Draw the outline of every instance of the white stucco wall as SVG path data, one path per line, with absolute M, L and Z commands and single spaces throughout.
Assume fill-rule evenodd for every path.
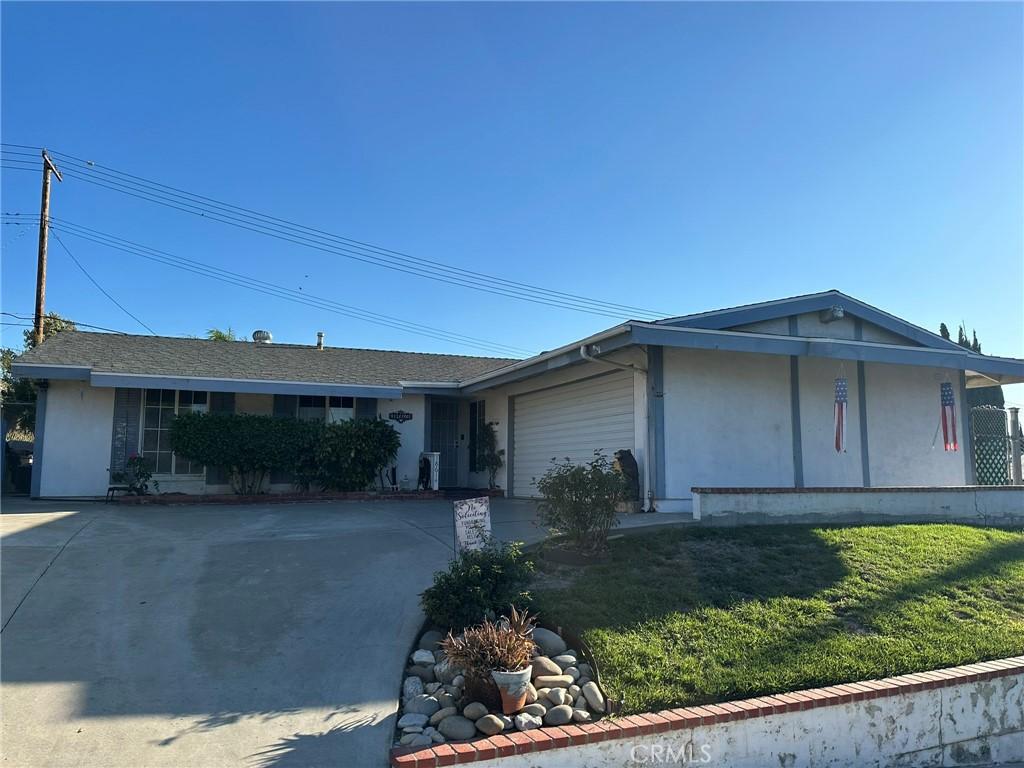
M 47 395 L 39 492 L 41 496 L 103 496 L 108 486 L 113 422 L 114 390 L 107 388 L 93 388 L 85 382 L 51 381 Z
M 397 462 L 397 477 L 400 483 L 406 477 L 411 488 L 415 488 L 418 476 L 418 465 L 420 453 L 424 450 L 425 422 L 425 398 L 421 395 L 408 395 L 398 399 L 377 399 L 377 414 L 384 419 L 388 419 L 388 414 L 397 411 L 404 411 L 413 414 L 413 418 L 403 423 L 388 421 L 399 433 L 401 441 Z
M 982 525 L 1019 526 L 1024 523 L 1024 487 L 1000 486 L 966 488 L 874 489 L 867 491 L 835 491 L 794 490 L 790 492 L 694 493 L 694 517 L 709 525 L 738 525 L 787 523 L 872 522 L 898 522 L 915 521 L 972 523 Z
M 796 335 L 817 338 L 830 338 L 848 340 L 856 340 L 856 328 L 853 316 L 848 314 L 842 319 L 826 323 L 822 323 L 817 312 L 797 314 L 797 330 Z M 862 341 L 901 345 L 918 346 L 914 342 L 869 322 L 862 322 Z M 779 335 L 789 335 L 789 318 L 784 317 L 736 326 L 730 330 Z
M 666 349 L 664 353 L 665 481 L 665 498 L 658 507 L 664 511 L 689 510 L 692 499 L 691 486 L 792 486 L 794 481 L 788 357 L 699 350 Z
M 865 367 L 869 461 L 872 485 L 961 485 L 965 483 L 964 429 L 966 425 L 955 371 L 922 367 L 866 363 Z M 952 382 L 956 401 L 957 429 L 960 451 L 944 452 L 941 431 L 937 432 L 940 422 L 940 384 L 948 379 Z
M 799 367 L 801 436 L 804 482 L 804 486 L 859 486 L 863 485 L 859 414 L 857 369 L 856 363 L 804 357 L 797 362 Z M 834 446 L 834 399 L 835 378 L 845 376 L 848 382 L 847 437 L 847 449 L 845 453 L 836 453 Z
M 539 765 L 567 768 L 656 768 L 660 766 L 713 766 L 717 768 L 759 768 L 763 766 L 782 766 L 786 768 L 861 768 L 868 766 L 951 766 L 1017 764 L 1024 760 L 1024 674 L 1014 675 L 825 706 L 560 748 L 537 754 L 522 754 L 473 762 L 481 768 L 535 768 Z

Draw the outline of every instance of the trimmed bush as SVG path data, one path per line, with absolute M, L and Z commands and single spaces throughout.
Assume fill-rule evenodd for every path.
M 270 470 L 283 470 L 289 472 L 296 487 L 307 491 L 314 485 L 322 490 L 361 491 L 371 486 L 381 471 L 396 458 L 400 442 L 399 434 L 390 424 L 380 419 L 347 421 L 329 425 L 291 418 L 223 413 L 181 414 L 171 423 L 170 436 L 173 449 L 178 455 L 207 465 L 229 469 L 233 491 L 240 494 L 257 494 Z
M 501 544 L 491 539 L 482 549 L 463 551 L 449 563 L 448 570 L 435 573 L 433 585 L 421 594 L 421 605 L 428 618 L 439 627 L 457 632 L 465 628 L 508 612 L 510 605 L 523 610 L 531 603 L 531 596 L 527 589 L 533 577 L 534 563 L 524 553 L 520 542 Z

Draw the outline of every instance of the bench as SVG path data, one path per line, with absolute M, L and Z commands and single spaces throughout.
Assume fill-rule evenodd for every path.
M 106 494 L 106 502 L 108 503 L 114 500 L 116 493 L 128 493 L 131 489 L 129 485 L 125 484 L 112 484 L 108 486 Z

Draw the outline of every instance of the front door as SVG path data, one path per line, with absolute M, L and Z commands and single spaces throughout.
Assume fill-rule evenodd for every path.
M 455 487 L 458 483 L 458 401 L 432 400 L 430 409 L 431 425 L 431 450 L 440 454 L 439 483 L 440 487 Z

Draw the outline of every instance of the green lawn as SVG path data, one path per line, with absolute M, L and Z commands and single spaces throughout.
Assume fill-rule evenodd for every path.
M 719 701 L 900 674 L 1008 656 L 1024 654 L 1024 533 L 953 525 L 900 525 L 822 528 L 792 526 L 666 529 L 611 541 L 612 562 L 578 569 L 539 563 L 537 606 L 542 615 L 581 632 L 596 657 L 604 684 L 615 697 L 624 697 L 626 713 Z

